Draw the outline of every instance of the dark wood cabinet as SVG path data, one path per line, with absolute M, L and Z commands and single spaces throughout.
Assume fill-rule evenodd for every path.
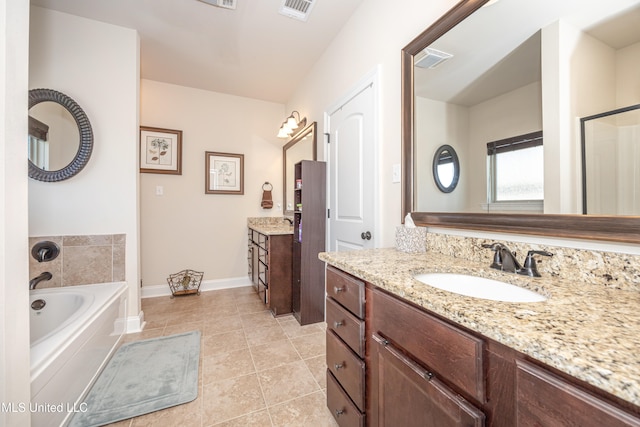
M 327 379 L 328 383 L 327 394 L 327 404 L 339 425 L 343 427 L 348 426 L 363 425 L 365 420 L 366 402 L 365 326 L 365 282 L 332 267 L 326 267 L 326 302 L 327 332 L 326 345 Z
M 422 427 L 430 426 L 437 427 L 480 427 L 485 425 L 485 415 L 450 388 L 434 374 L 386 339 L 374 334 L 372 338 L 372 351 L 375 355 L 376 362 L 374 375 L 378 377 L 377 388 L 373 393 L 375 397 L 373 403 L 377 412 L 377 425 L 385 426 Z
M 485 416 L 479 407 L 485 399 L 485 386 L 483 364 L 483 341 L 454 326 L 434 317 L 423 311 L 404 303 L 398 299 L 381 291 L 367 289 L 367 301 L 371 308 L 369 322 L 371 326 L 367 335 L 367 346 L 370 350 L 370 368 L 371 382 L 368 394 L 371 401 L 369 418 L 372 425 L 379 426 L 401 425 L 430 427 L 463 426 L 485 426 Z
M 248 256 L 250 276 L 253 285 L 262 300 L 270 309 L 274 316 L 292 313 L 292 234 L 279 234 L 269 235 L 261 233 L 256 230 L 249 229 L 250 233 L 249 252 Z
M 327 404 L 341 426 L 359 425 L 378 426 L 428 426 L 559 427 L 569 426 L 592 427 L 640 427 L 640 408 L 546 365 L 498 342 L 465 328 L 331 266 L 327 266 L 327 353 L 328 375 Z
M 325 162 L 303 160 L 294 166 L 295 187 L 294 192 L 294 216 L 292 306 L 294 315 L 301 325 L 325 321 L 324 310 L 325 289 L 324 284 L 324 263 L 318 259 L 318 253 L 325 251 L 326 215 L 326 167 Z
M 516 401 L 518 426 L 605 426 L 609 427 L 640 426 L 640 419 L 622 411 L 602 399 L 598 398 L 543 368 L 523 360 L 516 360 L 516 376 L 517 392 Z

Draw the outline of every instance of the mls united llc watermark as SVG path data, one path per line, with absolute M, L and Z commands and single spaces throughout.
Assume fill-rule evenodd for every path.
M 88 410 L 87 404 L 83 402 L 81 403 L 59 403 L 55 404 L 47 403 L 39 403 L 31 402 L 27 403 L 23 402 L 0 402 L 0 413 L 23 413 L 27 412 L 34 413 L 38 412 L 43 413 L 59 413 L 64 412 L 68 413 L 85 412 Z

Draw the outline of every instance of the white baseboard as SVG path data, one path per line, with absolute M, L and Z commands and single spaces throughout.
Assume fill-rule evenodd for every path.
M 136 333 L 140 332 L 144 329 L 145 323 L 144 318 L 144 314 L 141 310 L 137 316 L 131 316 L 127 317 L 126 322 L 126 334 L 132 333 Z
M 248 276 L 243 276 L 243 277 L 223 279 L 207 280 L 202 281 L 200 288 L 201 292 L 249 286 L 251 286 L 251 282 Z M 170 296 L 171 292 L 167 283 L 163 285 L 156 285 L 142 286 L 141 291 L 141 298 L 148 298 L 164 296 Z

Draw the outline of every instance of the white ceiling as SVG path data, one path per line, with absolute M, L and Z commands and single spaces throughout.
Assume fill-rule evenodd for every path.
M 363 0 L 317 0 L 306 23 L 278 14 L 282 0 L 238 0 L 236 11 L 220 8 L 195 0 L 30 0 L 34 5 L 137 30 L 140 34 L 141 52 L 141 78 L 280 103 L 286 102 L 334 38 Z
M 437 40 L 431 47 L 455 55 L 434 69 L 415 68 L 415 89 L 417 94 L 427 98 L 471 106 L 536 81 L 540 81 L 540 29 L 560 19 L 588 33 L 616 50 L 640 41 L 640 0 L 501 0 L 491 6 L 481 8 L 470 17 Z

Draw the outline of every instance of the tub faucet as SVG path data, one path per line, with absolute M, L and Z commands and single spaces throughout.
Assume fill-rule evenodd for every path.
M 35 289 L 38 284 L 42 281 L 47 281 L 51 279 L 53 275 L 49 272 L 44 272 L 29 281 L 29 289 L 31 290 Z

